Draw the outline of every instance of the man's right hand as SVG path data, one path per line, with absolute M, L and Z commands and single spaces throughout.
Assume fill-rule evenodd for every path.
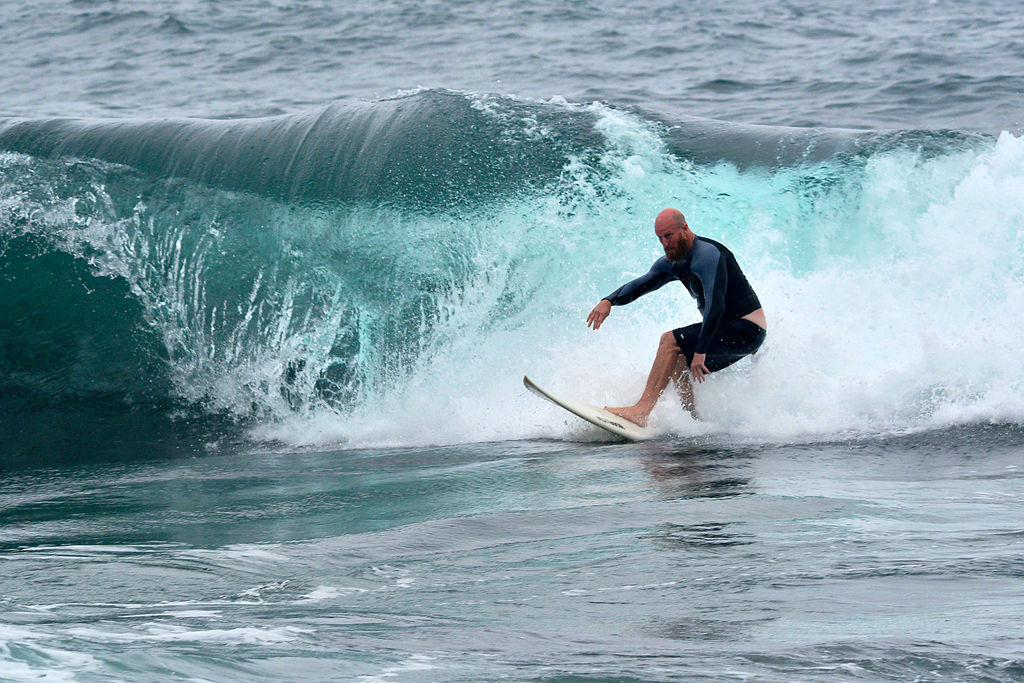
M 592 310 L 588 316 L 587 321 L 588 327 L 592 327 L 596 331 L 611 312 L 611 302 L 606 299 L 602 299 Z

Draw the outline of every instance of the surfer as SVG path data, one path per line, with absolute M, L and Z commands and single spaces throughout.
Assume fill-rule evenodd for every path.
M 655 219 L 655 232 L 665 252 L 646 274 L 625 284 L 600 301 L 588 315 L 587 324 L 596 331 L 608 316 L 612 306 L 627 304 L 673 280 L 679 280 L 696 300 L 702 316 L 702 322 L 665 332 L 661 337 L 657 353 L 643 394 L 635 405 L 606 409 L 641 426 L 646 426 L 649 415 L 671 379 L 675 382 L 683 406 L 696 417 L 692 381 L 703 382 L 709 374 L 732 364 L 741 358 L 756 352 L 766 336 L 766 318 L 758 298 L 742 272 L 733 254 L 719 242 L 692 233 L 681 211 L 667 207 Z

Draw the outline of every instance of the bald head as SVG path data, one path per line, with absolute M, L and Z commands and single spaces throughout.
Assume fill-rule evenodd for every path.
M 666 208 L 657 215 L 655 222 L 655 232 L 669 260 L 674 262 L 682 260 L 689 252 L 692 247 L 695 236 L 689 228 L 682 213 L 676 209 Z
M 682 229 L 688 227 L 684 215 L 679 210 L 672 208 L 666 208 L 659 213 L 655 221 L 655 228 L 656 232 L 660 228 L 673 228 Z

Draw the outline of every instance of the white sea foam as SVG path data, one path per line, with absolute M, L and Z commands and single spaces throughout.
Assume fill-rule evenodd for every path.
M 414 371 L 354 409 L 317 411 L 259 428 L 256 435 L 298 445 L 396 446 L 529 438 L 601 436 L 526 392 L 520 382 L 523 373 L 564 395 L 600 404 L 633 401 L 640 393 L 661 331 L 700 319 L 693 302 L 681 287 L 670 285 L 629 306 L 617 309 L 597 334 L 587 329 L 583 320 L 592 305 L 620 283 L 643 272 L 659 254 L 650 226 L 656 211 L 667 204 L 682 207 L 697 233 L 721 240 L 735 252 L 765 306 L 771 330 L 763 351 L 697 388 L 702 422 L 694 422 L 670 401 L 663 401 L 651 420 L 656 429 L 682 435 L 721 433 L 758 439 L 795 439 L 861 432 L 896 432 L 971 422 L 1024 420 L 1024 358 L 1020 357 L 1017 321 L 1024 311 L 1024 140 L 1005 133 L 988 148 L 928 157 L 907 148 L 878 153 L 864 162 L 830 163 L 812 167 L 740 170 L 728 164 L 698 169 L 670 158 L 644 124 L 626 115 L 606 111 L 598 126 L 612 144 L 600 168 L 568 168 L 560 189 L 523 204 L 512 202 L 489 218 L 490 239 L 479 248 L 477 277 L 442 303 L 447 313 Z
M 27 681 L 31 680 L 62 681 L 76 680 L 80 673 L 98 670 L 100 661 L 86 653 L 70 651 L 47 643 L 53 637 L 40 630 L 30 629 L 7 625 L 0 625 L 0 680 L 10 680 Z
M 108 630 L 92 627 L 76 627 L 68 629 L 69 634 L 76 637 L 103 643 L 160 642 L 207 642 L 258 645 L 283 643 L 299 639 L 311 630 L 291 626 L 266 628 L 254 627 L 245 627 L 214 629 L 198 629 L 163 623 L 153 623 L 143 625 L 133 631 Z
M 352 589 L 341 589 L 330 586 L 320 586 L 296 601 L 296 604 L 309 604 L 327 601 L 335 598 Z
M 385 667 L 379 674 L 361 676 L 355 679 L 367 683 L 378 681 L 388 681 L 401 680 L 403 674 L 415 673 L 433 670 L 438 668 L 436 664 L 433 664 L 434 658 L 423 654 L 414 654 L 404 661 L 391 666 Z

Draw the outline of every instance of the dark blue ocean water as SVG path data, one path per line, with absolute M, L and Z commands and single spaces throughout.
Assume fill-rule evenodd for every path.
M 1018 322 L 1024 313 L 1024 16 L 1011 5 L 983 2 L 674 4 L 670 3 L 146 2 L 76 0 L 0 6 L 0 680 L 720 681 L 1008 681 L 1024 679 L 1024 541 L 1020 529 L 1024 418 L 1024 368 Z M 670 286 L 616 312 L 596 334 L 583 321 L 594 303 L 658 256 L 652 217 L 666 205 L 683 209 L 695 230 L 729 245 L 764 303 L 771 331 L 763 351 L 698 388 L 699 422 L 666 399 L 652 415 L 655 442 L 619 444 L 523 390 L 524 372 L 557 392 L 599 404 L 635 400 L 662 332 L 700 317 L 683 289 Z

